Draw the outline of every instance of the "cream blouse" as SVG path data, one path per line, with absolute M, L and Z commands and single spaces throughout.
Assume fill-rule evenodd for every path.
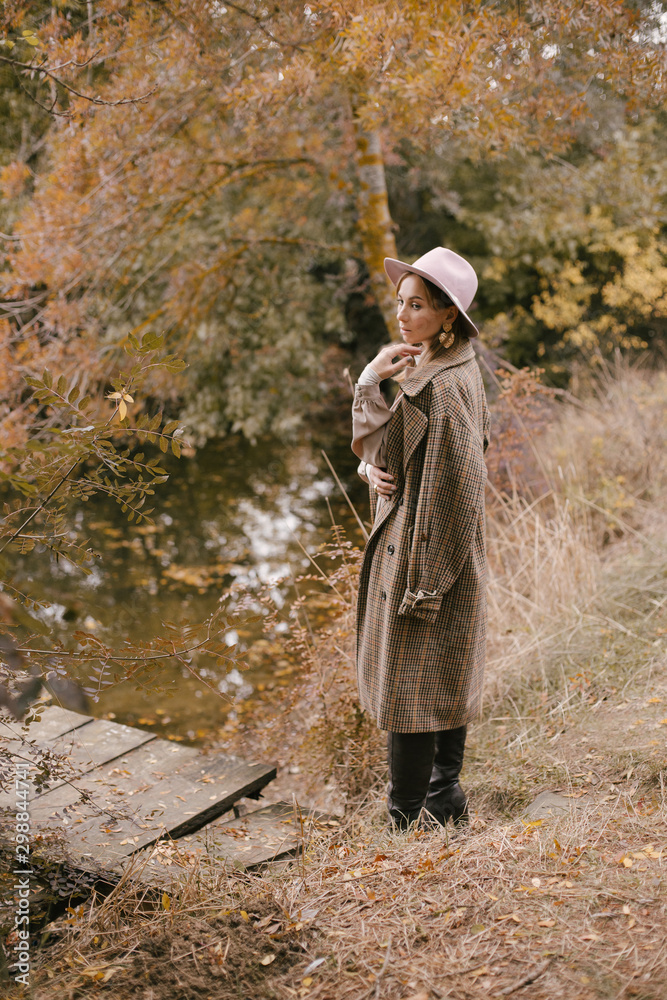
M 359 475 L 368 483 L 366 471 L 367 466 L 386 468 L 386 441 L 389 422 L 402 396 L 400 391 L 390 409 L 380 390 L 380 377 L 369 364 L 361 375 L 356 385 L 352 411 L 353 431 L 352 450 L 361 460 L 358 470 Z

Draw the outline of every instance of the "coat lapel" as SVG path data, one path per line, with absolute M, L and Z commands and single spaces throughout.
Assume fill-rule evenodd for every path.
M 396 414 L 390 423 L 387 446 L 388 454 L 396 457 L 397 467 L 393 468 L 390 462 L 389 471 L 404 478 L 410 460 L 428 428 L 428 418 L 424 412 L 411 401 L 439 372 L 474 359 L 475 355 L 470 341 L 464 341 L 459 347 L 444 358 L 438 358 L 414 369 L 401 385 L 403 395 L 393 404 Z M 375 509 L 373 524 L 370 537 L 375 536 L 395 506 L 396 498 L 389 500 L 378 498 Z M 400 415 L 400 423 L 396 418 Z
M 402 463 L 404 473 L 407 468 L 409 461 L 428 428 L 428 418 L 422 410 L 411 402 L 411 397 L 415 396 L 440 372 L 474 359 L 474 351 L 469 340 L 460 344 L 457 349 L 443 358 L 437 358 L 421 367 L 419 365 L 404 380 L 401 387 L 404 395 L 401 401 L 403 416 L 403 452 Z

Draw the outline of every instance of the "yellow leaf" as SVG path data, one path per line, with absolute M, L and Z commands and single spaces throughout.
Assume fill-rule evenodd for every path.
M 81 970 L 80 975 L 89 977 L 94 981 L 99 981 L 106 982 L 117 972 L 122 970 L 122 966 L 110 966 L 105 968 L 93 967 Z
M 125 399 L 121 399 L 118 406 L 119 414 L 121 420 L 124 420 L 127 414 L 127 406 L 124 400 Z
M 113 393 L 108 393 L 106 398 L 111 399 L 121 399 L 123 398 L 123 394 L 119 392 L 111 392 Z
M 302 985 L 307 987 L 311 985 L 313 981 L 313 977 L 307 977 L 302 980 Z
M 240 914 L 243 920 L 247 922 L 249 921 L 249 916 L 247 912 L 244 910 L 240 910 Z
M 171 902 L 170 898 L 166 892 L 163 892 L 162 899 L 162 906 L 164 910 L 169 911 L 171 907 Z
M 93 981 L 98 981 L 104 978 L 104 970 L 97 968 L 89 968 L 81 970 L 80 975 L 90 977 Z
M 523 824 L 526 832 L 534 828 L 541 826 L 544 822 L 543 817 L 529 822 L 523 820 L 521 821 Z
M 633 863 L 633 862 L 629 857 L 624 857 L 621 859 L 621 863 L 624 867 L 628 868 L 632 867 Z
M 264 956 L 261 960 L 260 964 L 264 966 L 268 966 L 274 961 L 276 957 L 275 953 L 273 954 L 268 954 Z
M 553 919 L 547 919 L 538 921 L 538 926 L 543 927 L 551 927 L 555 926 L 556 921 Z

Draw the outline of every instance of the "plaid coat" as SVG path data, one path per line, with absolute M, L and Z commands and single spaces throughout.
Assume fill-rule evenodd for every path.
M 483 454 L 488 444 L 489 415 L 481 376 L 470 341 L 464 341 L 449 355 L 416 367 L 401 384 L 403 392 L 390 411 L 370 386 L 356 386 L 353 414 L 355 454 L 371 464 L 377 464 L 379 431 L 369 434 L 369 429 L 385 424 L 386 469 L 395 477 L 396 492 L 390 500 L 372 494 L 373 526 L 361 566 L 357 610 L 357 666 L 360 701 L 381 729 L 397 732 L 428 732 L 460 727 L 479 714 L 485 655 L 486 619 L 485 491 L 486 471 Z

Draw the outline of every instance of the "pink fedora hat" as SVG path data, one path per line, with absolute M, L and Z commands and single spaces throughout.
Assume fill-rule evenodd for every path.
M 443 247 L 436 247 L 419 258 L 411 265 L 392 258 L 385 258 L 384 263 L 385 270 L 394 286 L 405 272 L 411 272 L 428 279 L 444 292 L 459 309 L 465 330 L 469 337 L 476 337 L 480 332 L 467 314 L 478 286 L 477 276 L 472 266 L 462 257 L 453 251 Z

